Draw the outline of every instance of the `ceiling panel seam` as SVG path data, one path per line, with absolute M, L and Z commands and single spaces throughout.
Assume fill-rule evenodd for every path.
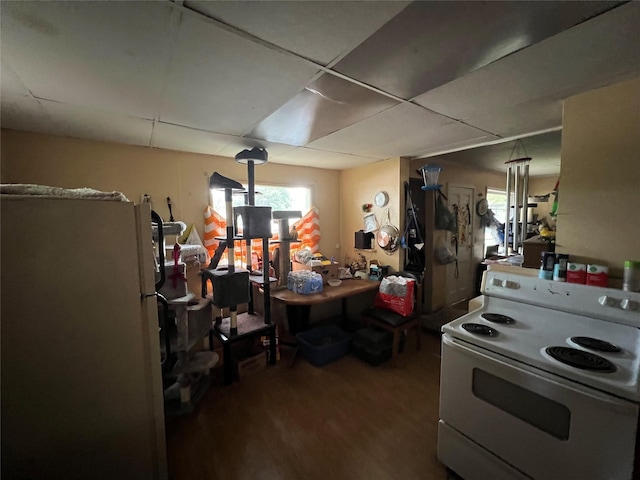
M 542 135 L 548 133 L 562 130 L 561 124 L 560 126 L 536 131 L 525 134 L 516 135 L 509 137 L 501 137 L 498 135 L 494 135 L 499 138 L 478 143 L 472 148 L 482 147 L 499 144 L 535 136 Z M 462 151 L 458 148 L 451 149 L 447 149 L 428 154 L 411 157 L 413 159 L 422 159 Z
M 500 136 L 494 133 L 439 112 L 428 108 L 416 103 L 412 100 L 408 100 L 338 72 L 327 66 L 322 65 L 254 35 L 227 23 L 186 6 L 181 2 L 172 1 L 172 5 L 176 8 L 188 13 L 204 22 L 209 23 L 226 31 L 254 43 L 286 56 L 290 57 L 305 63 L 319 70 L 318 74 L 314 75 L 310 80 L 305 87 L 311 84 L 324 73 L 332 75 L 359 86 L 396 101 L 402 104 L 408 104 L 417 107 L 430 113 L 442 116 L 452 121 L 478 130 L 494 136 Z M 242 134 L 242 137 L 253 130 L 257 125 L 276 111 L 277 109 L 265 116 L 257 122 L 249 129 Z M 330 66 L 337 62 L 331 62 Z
M 154 112 L 153 126 L 149 142 L 149 146 L 153 146 L 155 129 L 156 122 L 160 120 L 164 109 L 165 99 L 165 93 L 167 88 L 168 82 L 173 65 L 177 48 L 177 40 L 182 22 L 182 11 L 178 9 L 172 9 L 171 15 L 169 21 L 169 33 L 166 47 L 167 51 L 165 68 L 162 80 L 161 79 L 160 101 Z

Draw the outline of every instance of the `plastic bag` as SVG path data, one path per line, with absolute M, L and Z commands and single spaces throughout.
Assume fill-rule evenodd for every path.
M 194 261 L 198 264 L 208 263 L 210 259 L 207 249 L 205 248 L 201 239 L 195 227 L 195 224 L 191 224 L 185 233 L 178 239 L 183 245 L 181 259 L 186 262 Z
M 435 250 L 435 257 L 438 262 L 442 264 L 447 264 L 452 263 L 456 261 L 456 256 L 447 245 L 445 240 L 442 235 L 437 242 Z
M 392 311 L 406 317 L 412 313 L 413 309 L 415 285 L 415 280 L 391 275 L 382 279 L 381 284 L 374 301 L 374 306 L 380 308 Z
M 453 232 L 457 232 L 457 222 L 454 216 L 445 204 L 443 200 L 443 195 L 439 191 L 436 195 L 435 208 L 435 228 L 441 230 L 448 230 Z

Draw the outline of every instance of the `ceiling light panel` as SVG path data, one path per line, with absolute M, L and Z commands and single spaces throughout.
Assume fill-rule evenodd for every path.
M 169 39 L 168 29 L 172 12 L 170 4 L 153 2 L 2 2 L 2 56 L 33 94 L 40 98 L 144 118 L 153 118 L 159 101 Z
M 389 108 L 398 105 L 397 101 L 368 89 L 329 74 L 325 74 L 308 86 L 292 99 L 254 128 L 248 135 L 253 138 L 300 146 L 341 129 Z
M 459 2 L 418 2 L 411 4 L 336 65 L 334 69 L 348 76 L 406 99 L 414 97 L 551 36 L 613 6 L 618 2 L 479 2 L 475 1 Z
M 640 2 L 631 2 L 606 13 L 522 51 L 417 97 L 416 103 L 442 113 L 465 121 L 493 111 L 508 109 L 517 104 L 524 104 L 538 98 L 563 99 L 581 92 L 640 75 L 640 38 L 637 27 L 640 23 Z
M 300 91 L 316 74 L 318 70 L 307 62 L 265 47 L 229 32 L 201 18 L 199 14 L 184 12 L 177 41 L 177 47 L 165 89 L 160 119 L 168 123 L 228 134 L 240 135 Z
M 185 1 L 184 6 L 221 21 L 301 56 L 321 64 L 326 65 L 336 58 L 352 50 L 402 10 L 411 2 L 399 1 L 377 1 L 373 2 L 349 1 L 332 2 L 322 1 L 248 2 Z

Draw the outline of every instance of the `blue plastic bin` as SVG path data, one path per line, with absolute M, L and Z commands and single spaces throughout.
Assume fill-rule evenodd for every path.
M 352 335 L 343 330 L 335 325 L 326 325 L 301 332 L 296 335 L 300 353 L 311 363 L 317 366 L 321 366 L 331 362 L 345 355 L 349 352 Z

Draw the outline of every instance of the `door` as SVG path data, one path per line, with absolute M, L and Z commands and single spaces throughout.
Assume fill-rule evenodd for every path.
M 475 192 L 473 188 L 453 185 L 449 185 L 447 194 L 449 210 L 456 216 L 458 229 L 457 233 L 448 233 L 447 237 L 450 242 L 451 250 L 457 255 L 457 261 L 446 265 L 446 301 L 448 306 L 474 296 L 473 253 L 473 209 Z

